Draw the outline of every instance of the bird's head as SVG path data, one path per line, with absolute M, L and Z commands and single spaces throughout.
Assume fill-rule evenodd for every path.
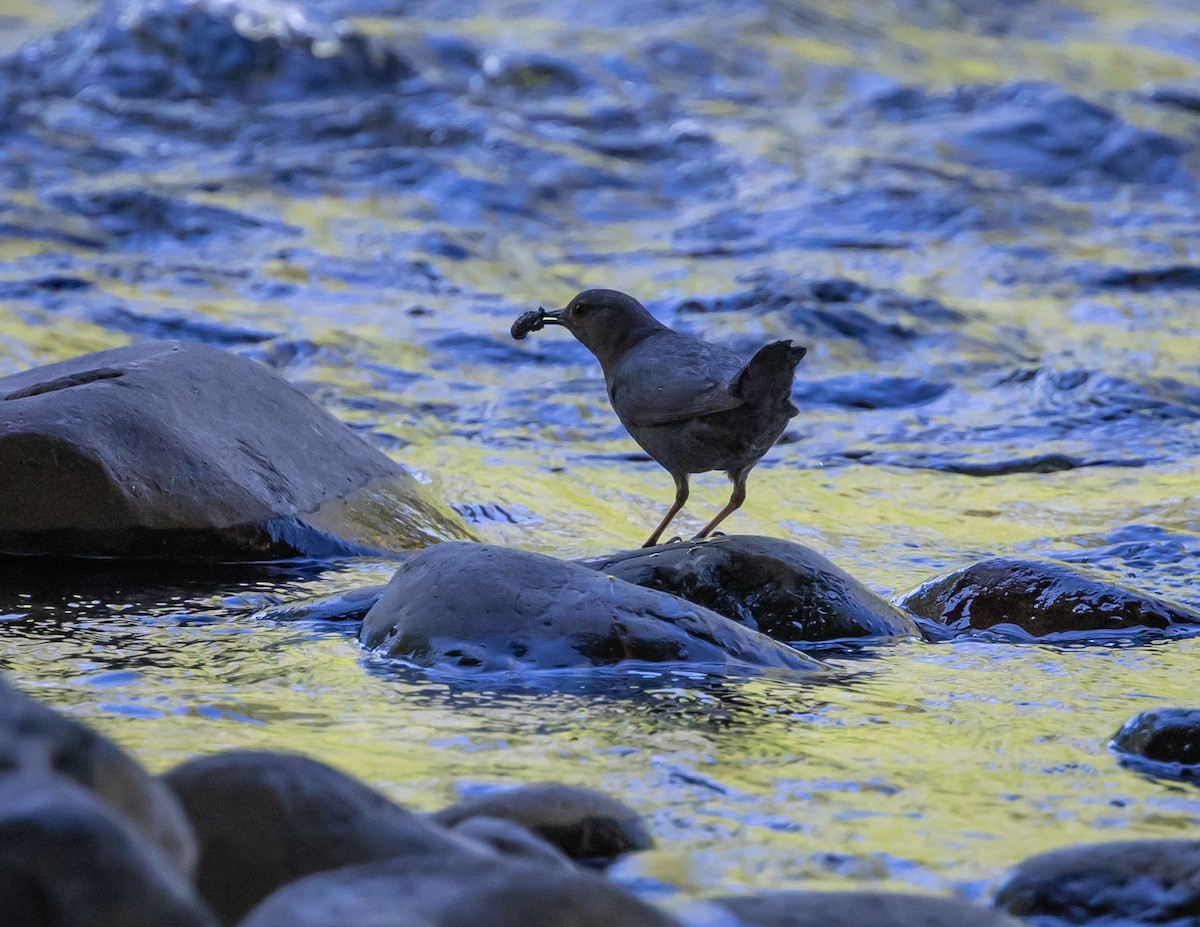
M 558 325 L 564 327 L 595 355 L 605 369 L 619 358 L 623 352 L 649 334 L 664 328 L 639 301 L 624 293 L 609 289 L 588 289 L 576 295 L 564 309 L 549 312 L 541 308 L 522 315 L 512 327 L 513 338 L 521 339 L 531 331 L 537 331 L 546 325 Z

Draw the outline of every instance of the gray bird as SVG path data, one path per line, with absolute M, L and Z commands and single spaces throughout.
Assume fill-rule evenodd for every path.
M 734 487 L 728 503 L 695 537 L 706 538 L 728 515 L 744 504 L 748 473 L 782 434 L 788 422 L 798 411 L 790 399 L 794 370 L 808 349 L 785 340 L 763 346 L 748 363 L 726 349 L 672 330 L 658 321 L 636 299 L 613 289 L 592 289 L 580 293 L 562 310 L 551 312 L 540 309 L 523 314 L 511 327 L 512 336 L 519 340 L 547 325 L 563 325 L 599 360 L 605 377 L 609 400 L 617 416 L 636 442 L 673 477 L 677 489 L 674 503 L 643 546 L 654 546 L 689 497 L 688 474 L 725 470 Z

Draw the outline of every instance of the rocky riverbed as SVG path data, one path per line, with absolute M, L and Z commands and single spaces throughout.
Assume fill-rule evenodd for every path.
M 55 3 L 10 5 L 0 17 L 0 371 L 3 549 L 67 554 L 107 536 L 93 553 L 155 555 L 153 566 L 6 557 L 0 565 L 3 667 L 11 683 L 107 735 L 155 774 L 223 750 L 288 750 L 331 764 L 409 809 L 432 812 L 524 782 L 600 788 L 637 811 L 655 847 L 617 860 L 604 882 L 691 923 L 722 923 L 714 898 L 763 895 L 722 909 L 769 924 L 797 889 L 947 892 L 1027 918 L 1122 916 L 1136 923 L 1192 923 L 1194 899 L 1173 892 L 1194 868 L 1197 833 L 1195 710 L 1200 369 L 1195 303 L 1200 284 L 1200 13 L 1177 0 L 972 2 L 606 4 L 347 0 L 307 7 L 254 3 Z M 765 341 L 790 337 L 810 347 L 792 397 L 802 412 L 750 478 L 749 500 L 712 545 L 631 552 L 671 499 L 671 482 L 621 430 L 590 355 L 560 331 L 515 344 L 507 326 L 528 308 L 559 306 L 585 286 L 619 286 L 667 322 L 748 355 Z M 151 455 L 108 445 L 104 506 L 84 507 L 37 479 L 73 434 L 59 428 L 47 444 L 3 444 L 64 395 L 154 394 L 120 418 L 157 452 L 178 413 L 197 437 L 185 476 L 226 472 L 185 526 L 205 543 L 179 546 L 170 474 Z M 149 387 L 117 362 L 28 374 L 24 370 L 149 340 L 241 355 L 285 379 L 271 407 L 305 394 L 350 427 L 327 427 L 320 471 L 258 451 L 288 441 L 243 414 L 260 391 L 231 374 L 197 382 L 245 400 L 188 405 L 189 374 Z M 409 559 L 400 611 L 383 591 L 412 547 L 474 537 L 472 581 L 514 601 L 477 654 L 469 583 L 428 552 Z M 516 574 L 567 615 L 556 588 L 605 603 L 604 629 L 581 644 L 564 618 L 536 630 Z M 728 496 L 724 479 L 699 478 L 676 530 L 697 530 Z M 454 640 L 429 643 L 446 590 Z M 59 802 L 120 829 L 78 795 Z M 347 453 L 359 461 L 345 488 L 331 488 Z M 362 872 L 325 895 L 377 885 Z M 112 422 L 89 398 L 70 413 Z M 1122 894 L 1142 870 L 1163 876 Z M 230 565 L 282 553 L 306 558 Z M 258 924 L 293 917 L 284 904 Z

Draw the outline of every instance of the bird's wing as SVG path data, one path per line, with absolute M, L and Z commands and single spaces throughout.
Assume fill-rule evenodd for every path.
M 609 396 L 615 410 L 625 424 L 635 426 L 663 425 L 733 409 L 743 404 L 743 400 L 730 392 L 730 384 L 745 364 L 729 350 L 673 332 L 664 332 L 646 339 L 624 356 L 609 382 Z

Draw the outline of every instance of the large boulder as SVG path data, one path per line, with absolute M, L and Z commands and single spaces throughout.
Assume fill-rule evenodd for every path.
M 432 502 L 411 476 L 292 386 L 256 362 L 203 345 L 172 342 L 151 342 L 90 354 L 0 379 L 0 553 L 228 560 L 316 556 L 419 547 L 444 538 L 467 536 L 460 519 Z
M 239 927 L 420 927 L 671 927 L 680 927 L 675 920 L 591 873 L 531 859 L 515 859 L 480 847 L 437 856 L 399 858 L 313 875 L 280 889 L 249 914 Z
M 0 781 L 12 774 L 22 774 L 34 779 L 57 774 L 72 780 L 104 801 L 140 832 L 184 878 L 191 878 L 197 857 L 196 844 L 184 812 L 169 790 L 112 742 L 86 726 L 61 715 L 0 680 Z
M 383 654 L 427 665 L 442 663 L 493 670 L 611 665 L 625 660 L 668 661 L 813 670 L 822 665 L 792 649 L 706 609 L 661 592 L 645 589 L 576 564 L 537 554 L 473 543 L 445 543 L 423 550 L 401 566 L 363 622 L 359 638 L 364 645 Z
M 916 637 L 921 635 L 912 618 L 880 597 L 824 557 L 806 547 L 783 540 L 756 536 L 726 536 L 700 542 L 674 543 L 583 560 L 584 565 L 640 586 L 664 591 L 710 609 L 781 641 L 813 643 L 846 639 Z
M 497 791 L 464 800 L 434 814 L 433 819 L 446 827 L 455 827 L 465 821 L 480 818 L 496 818 L 511 821 L 521 825 L 555 846 L 572 859 L 588 862 L 606 863 L 627 852 L 649 849 L 654 843 L 639 814 L 621 801 L 591 789 L 551 783 L 541 783 Z
M 186 810 L 201 850 L 196 882 L 200 894 L 224 924 L 235 924 L 248 910 L 279 887 L 314 872 L 403 855 L 447 852 L 458 844 L 441 826 L 398 806 L 360 782 L 314 760 L 293 754 L 234 751 L 186 762 L 163 776 Z
M 1034 856 L 1020 863 L 996 892 L 995 905 L 1023 919 L 1037 918 L 1039 924 L 1055 917 L 1068 924 L 1092 923 L 1143 925 L 1161 924 L 1176 927 L 1193 924 L 1200 913 L 1200 840 L 1139 840 L 1067 847 Z
M 1125 763 L 1143 772 L 1162 777 L 1200 781 L 1200 709 L 1165 707 L 1142 712 L 1127 721 L 1115 735 L 1110 745 Z
M 216 927 L 216 921 L 197 898 L 184 877 L 143 834 L 103 802 L 67 778 L 39 773 L 20 772 L 0 774 L 0 923 L 20 927 Z
M 828 892 L 780 891 L 752 895 L 717 898 L 713 902 L 732 911 L 744 927 L 1018 927 L 1018 922 L 1004 915 L 949 898 L 882 892 Z
M 1200 612 L 1153 596 L 1142 594 L 1060 563 L 997 558 L 984 561 L 927 582 L 903 597 L 901 604 L 951 637 L 983 631 L 1011 639 L 1099 640 L 1177 636 L 1200 633 Z

